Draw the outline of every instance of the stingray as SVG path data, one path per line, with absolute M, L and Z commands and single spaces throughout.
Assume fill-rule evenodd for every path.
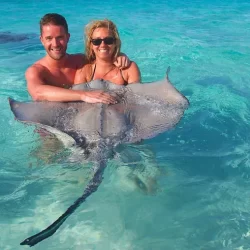
M 14 33 L 6 31 L 7 32 L 0 32 L 0 44 L 15 42 L 18 42 L 29 39 L 31 38 L 31 34 L 22 34 Z M 33 33 L 32 35 L 34 36 Z
M 140 83 L 131 84 L 126 86 L 117 85 L 104 80 L 95 80 L 88 83 L 76 85 L 73 89 L 89 91 L 100 89 L 105 91 L 116 97 L 118 103 L 113 105 L 101 104 L 93 104 L 82 102 L 19 102 L 9 98 L 11 109 L 17 120 L 45 129 L 61 138 L 67 138 L 71 145 L 80 148 L 84 150 L 86 159 L 93 162 L 93 174 L 92 178 L 87 185 L 82 195 L 52 224 L 42 231 L 24 240 L 19 244 L 32 246 L 53 235 L 64 222 L 91 194 L 97 190 L 103 179 L 103 174 L 109 159 L 113 156 L 118 145 L 125 143 L 134 143 L 146 139 L 151 138 L 172 128 L 178 123 L 189 105 L 188 101 L 169 81 L 167 72 L 166 78 L 160 81 L 140 84 Z

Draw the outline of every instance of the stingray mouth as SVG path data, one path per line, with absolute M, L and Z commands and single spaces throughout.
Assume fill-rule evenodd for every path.
M 87 143 L 86 138 L 82 137 L 75 136 L 75 133 L 71 133 L 70 136 L 72 136 L 74 139 L 75 137 L 76 145 L 82 148 L 87 148 L 89 147 L 89 143 Z

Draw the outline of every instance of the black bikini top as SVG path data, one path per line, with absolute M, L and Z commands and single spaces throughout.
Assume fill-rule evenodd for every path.
M 96 68 L 96 64 L 94 64 L 93 72 L 92 73 L 90 82 L 91 81 L 92 81 L 94 77 Z M 122 78 L 124 82 L 123 86 L 124 84 L 125 86 L 128 85 L 128 82 L 124 79 L 121 68 L 120 71 L 119 69 Z

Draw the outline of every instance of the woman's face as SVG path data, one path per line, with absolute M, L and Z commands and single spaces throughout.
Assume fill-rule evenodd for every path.
M 115 47 L 115 40 L 110 30 L 106 28 L 96 28 L 93 33 L 91 38 L 92 42 L 91 41 L 92 50 L 93 50 L 96 57 L 96 59 L 112 60 L 113 58 Z M 102 40 L 99 39 L 104 39 L 104 41 Z

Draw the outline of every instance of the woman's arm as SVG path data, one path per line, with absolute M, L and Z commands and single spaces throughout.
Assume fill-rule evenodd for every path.
M 126 79 L 128 83 L 128 84 L 135 83 L 140 83 L 141 81 L 141 75 L 140 70 L 136 63 L 135 62 L 131 62 L 131 63 L 130 67 L 126 70 Z
M 88 67 L 89 69 L 88 65 L 84 65 L 83 67 L 77 70 L 75 76 L 74 80 L 74 84 L 79 84 L 88 82 Z

